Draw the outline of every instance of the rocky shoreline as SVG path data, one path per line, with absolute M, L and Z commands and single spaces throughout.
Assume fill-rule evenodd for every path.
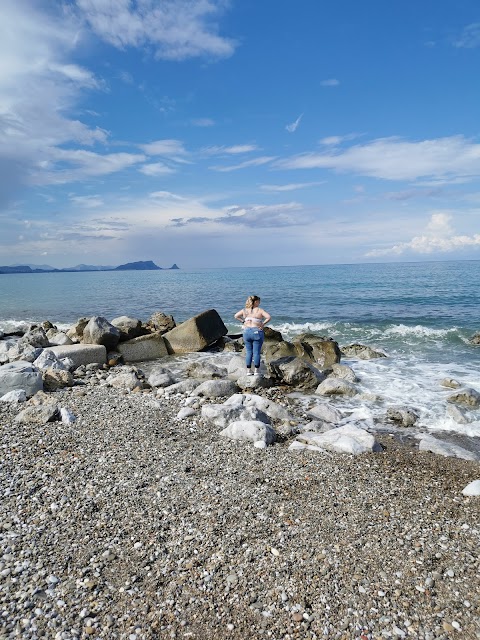
M 440 444 L 401 436 L 415 418 L 408 407 L 390 408 L 389 429 L 372 432 L 349 421 L 342 406 L 342 394 L 330 393 L 332 386 L 361 393 L 348 368 L 338 362 L 317 367 L 297 355 L 270 358 L 264 377 L 257 381 L 244 376 L 238 341 L 222 337 L 222 358 L 202 352 L 188 363 L 177 357 L 139 364 L 92 363 L 69 366 L 46 345 L 33 361 L 11 360 L 0 368 L 20 362 L 40 372 L 42 386 L 25 402 L 0 401 L 2 433 L 2 476 L 0 584 L 0 638 L 195 638 L 200 639 L 291 638 L 480 638 L 478 557 L 480 502 L 478 495 L 479 461 L 468 450 L 431 453 Z M 317 336 L 316 354 L 337 353 L 334 343 L 322 349 Z M 11 344 L 17 358 L 30 351 L 25 347 Z M 40 370 L 32 363 L 42 355 L 47 366 Z M 450 403 L 467 414 L 477 409 Z M 278 354 L 278 340 L 266 348 Z M 452 395 L 466 392 L 452 387 Z

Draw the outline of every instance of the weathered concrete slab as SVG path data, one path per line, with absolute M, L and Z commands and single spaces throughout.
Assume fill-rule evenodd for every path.
M 138 337 L 128 341 L 119 344 L 117 348 L 118 352 L 123 356 L 125 362 L 134 362 L 154 360 L 168 355 L 167 346 L 163 337 L 159 332 L 147 335 Z
M 74 364 L 75 368 L 80 366 L 94 363 L 105 364 L 106 362 L 107 351 L 104 345 L 82 344 L 75 344 L 71 345 L 62 345 L 49 348 L 59 359 L 69 357 Z

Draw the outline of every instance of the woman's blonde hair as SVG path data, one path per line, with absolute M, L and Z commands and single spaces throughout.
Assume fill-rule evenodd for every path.
M 255 295 L 250 295 L 247 299 L 245 304 L 245 308 L 250 309 L 252 309 L 255 302 L 260 301 L 260 297 Z

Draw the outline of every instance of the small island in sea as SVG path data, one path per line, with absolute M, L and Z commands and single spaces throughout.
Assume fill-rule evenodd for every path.
M 37 266 L 29 264 L 23 265 L 0 266 L 0 274 L 27 273 L 40 273 L 63 272 L 109 271 L 146 270 L 178 270 L 179 268 L 176 263 L 166 269 L 160 267 L 150 260 L 146 261 L 140 261 L 128 263 L 117 266 L 100 266 L 80 264 L 74 267 L 64 268 L 55 268 L 48 265 Z

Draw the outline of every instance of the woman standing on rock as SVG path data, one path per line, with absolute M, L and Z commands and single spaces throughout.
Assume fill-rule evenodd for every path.
M 267 312 L 259 307 L 260 301 L 260 296 L 252 295 L 246 299 L 245 307 L 237 312 L 234 316 L 236 320 L 242 320 L 244 327 L 243 335 L 246 351 L 246 359 L 247 375 L 252 375 L 251 367 L 253 358 L 255 369 L 254 375 L 260 375 L 260 354 L 264 339 L 263 326 L 270 321 L 271 317 Z

